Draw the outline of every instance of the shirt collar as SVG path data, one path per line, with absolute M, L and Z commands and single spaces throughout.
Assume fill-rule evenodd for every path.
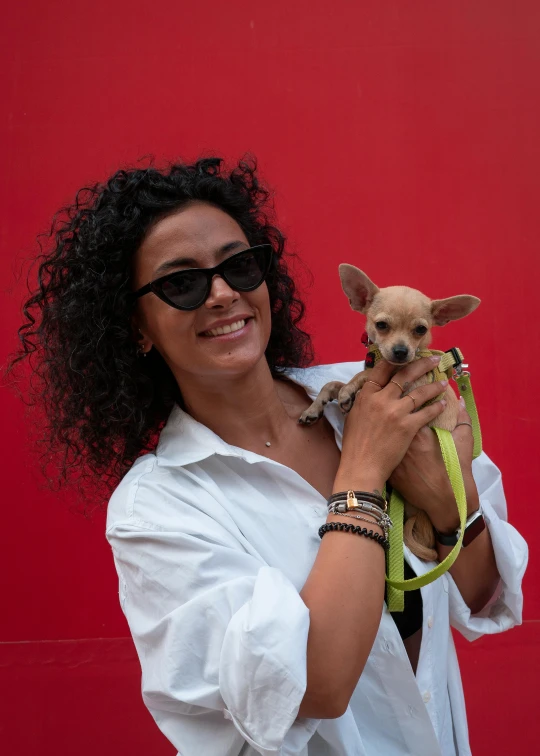
M 176 404 L 171 411 L 166 423 L 161 432 L 155 452 L 160 466 L 182 466 L 201 461 L 214 454 L 239 457 L 249 462 L 261 461 L 267 458 L 253 452 L 228 444 L 209 428 L 198 421 Z M 287 368 L 282 371 L 291 380 L 303 386 L 309 397 L 314 399 L 328 379 L 328 373 L 315 366 L 308 368 Z M 326 405 L 325 414 L 337 432 L 336 421 L 338 425 L 341 414 L 336 406 Z M 337 410 L 337 414 L 331 410 Z

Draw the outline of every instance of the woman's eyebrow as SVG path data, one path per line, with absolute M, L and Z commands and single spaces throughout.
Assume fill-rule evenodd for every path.
M 198 267 L 198 261 L 193 258 L 187 257 L 179 257 L 164 262 L 155 270 L 155 274 L 165 273 L 174 268 L 182 266 Z M 228 252 L 241 246 L 247 247 L 246 243 L 238 240 L 227 243 L 218 249 L 215 254 L 218 261 L 222 259 Z

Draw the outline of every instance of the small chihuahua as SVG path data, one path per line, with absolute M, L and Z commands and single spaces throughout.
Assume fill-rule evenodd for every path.
M 432 301 L 419 291 L 405 286 L 392 286 L 380 289 L 372 282 L 364 272 L 349 264 L 340 264 L 339 271 L 342 287 L 349 300 L 352 309 L 366 315 L 366 331 L 371 342 L 377 345 L 383 358 L 398 368 L 418 358 L 419 351 L 427 348 L 431 340 L 431 328 L 465 317 L 475 310 L 480 303 L 479 299 L 470 295 L 461 295 Z M 314 423 L 322 416 L 325 404 L 336 399 L 342 411 L 346 414 L 352 406 L 356 394 L 370 376 L 369 368 L 354 376 L 347 385 L 335 380 L 326 384 L 310 407 L 300 416 L 299 422 L 306 425 Z M 431 561 L 437 558 L 433 528 L 426 514 L 406 502 L 405 507 L 404 541 L 414 554 L 425 560 Z M 445 410 L 430 424 L 451 431 L 456 427 L 459 404 L 455 392 L 448 386 L 440 398 L 445 398 L 447 402 Z M 430 381 L 429 374 L 412 383 L 409 390 Z

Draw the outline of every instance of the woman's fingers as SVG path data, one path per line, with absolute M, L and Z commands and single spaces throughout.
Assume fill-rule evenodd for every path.
M 462 468 L 465 465 L 469 466 L 472 462 L 472 458 L 474 442 L 471 419 L 465 407 L 463 399 L 460 399 L 460 407 L 458 412 L 457 423 L 452 433 Z
M 369 378 L 368 380 L 374 382 L 370 385 L 374 390 L 379 390 L 373 383 L 378 383 L 381 387 L 385 387 L 388 383 L 395 369 L 395 367 L 385 360 L 381 358 L 370 371 Z M 368 387 L 371 383 L 366 383 L 365 386 Z
M 442 399 L 418 410 L 417 412 L 411 413 L 411 420 L 416 426 L 418 430 L 422 427 L 426 425 L 440 415 L 446 407 L 446 401 Z
M 379 384 L 380 387 L 384 387 L 389 386 L 397 397 L 401 391 L 406 392 L 411 384 L 423 375 L 432 370 L 441 358 L 439 356 L 422 358 L 413 362 L 396 372 L 396 367 L 385 360 L 380 359 L 370 371 L 369 380 L 365 385 L 366 388 L 371 386 L 370 390 L 376 391 L 381 390 L 374 384 Z
M 441 381 L 437 381 L 429 384 L 425 384 L 412 390 L 402 397 L 402 398 L 413 397 L 416 408 L 420 408 L 424 403 L 433 399 L 439 395 L 444 393 L 449 382 L 446 379 Z
M 458 433 L 458 437 L 467 436 L 472 433 L 472 422 L 465 406 L 464 400 L 460 398 L 458 415 L 456 427 L 452 433 L 455 438 Z
M 418 360 L 413 361 L 395 373 L 388 383 L 388 390 L 398 397 L 401 392 L 406 393 L 412 383 L 425 374 L 433 370 L 436 365 L 441 359 L 438 355 L 433 357 L 424 357 Z M 395 366 L 392 368 L 395 370 Z

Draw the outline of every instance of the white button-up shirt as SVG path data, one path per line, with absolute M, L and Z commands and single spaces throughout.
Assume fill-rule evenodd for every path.
M 471 641 L 486 633 L 499 633 L 521 623 L 522 605 L 521 583 L 528 559 L 527 543 L 508 521 L 500 472 L 484 453 L 472 466 L 501 578 L 498 594 L 481 613 L 472 616 L 449 572 L 421 590 L 424 615 L 422 640 L 416 677 L 396 626 L 385 605 L 373 647 L 344 716 L 323 720 L 296 717 L 306 686 L 306 653 L 310 616 L 299 594 L 314 563 L 320 543 L 318 528 L 327 520 L 326 499 L 293 469 L 253 452 L 230 445 L 178 407 L 173 408 L 155 452 L 139 457 L 115 490 L 109 502 L 106 533 L 118 572 L 120 601 L 141 663 L 143 700 L 162 732 L 183 756 L 244 756 L 255 754 L 293 756 L 463 756 L 470 753 L 463 691 L 450 625 Z M 364 364 L 353 362 L 286 371 L 313 399 L 329 380 L 348 381 Z M 343 417 L 335 402 L 324 408 L 341 450 Z M 404 545 L 404 557 L 419 576 L 435 565 L 417 559 Z

